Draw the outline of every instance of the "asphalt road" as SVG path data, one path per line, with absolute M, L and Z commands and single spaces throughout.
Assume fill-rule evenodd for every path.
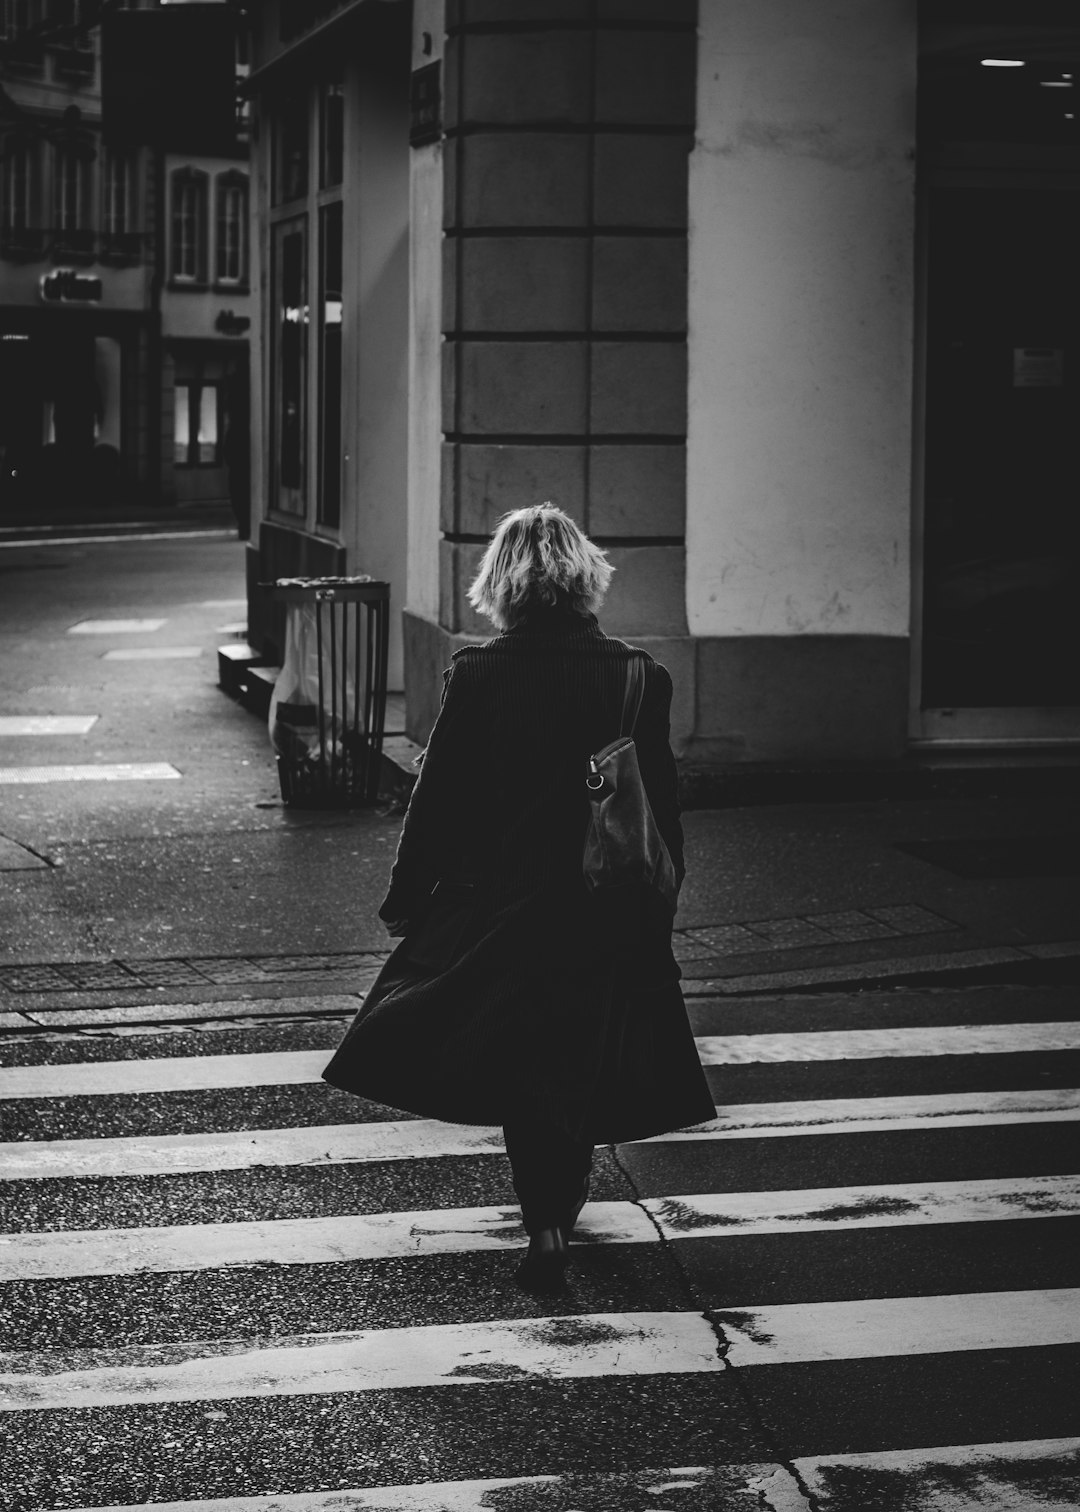
M 792 992 L 737 990 L 737 982 L 788 962 L 812 985 L 815 964 L 1066 939 L 1071 893 L 1041 877 L 967 884 L 885 846 L 941 823 L 925 804 L 750 810 L 687 816 L 695 880 L 681 923 L 690 1017 L 718 1108 L 715 1123 L 680 1135 L 601 1151 L 565 1297 L 538 1299 L 516 1290 L 511 1275 L 524 1241 L 498 1132 L 434 1124 L 327 1089 L 317 1074 L 387 946 L 373 916 L 399 821 L 393 813 L 299 817 L 280 809 L 265 730 L 214 687 L 213 647 L 240 614 L 240 547 L 226 540 L 0 550 L 0 716 L 98 714 L 86 735 L 0 735 L 0 769 L 166 762 L 179 778 L 0 783 L 0 832 L 17 864 L 0 872 L 0 1172 L 5 1220 L 0 1252 L 4 1510 L 182 1508 L 187 1512 L 474 1512 L 695 1512 L 762 1507 L 777 1512 L 1028 1512 L 1080 1507 L 1080 1199 L 1077 992 L 1068 982 Z M 1032 802 L 994 809 L 996 831 L 1051 833 L 1063 814 Z M 70 632 L 87 619 L 157 619 L 159 629 Z M 961 803 L 948 816 L 955 833 L 976 832 L 991 811 Z M 106 659 L 109 649 L 197 648 L 185 657 Z

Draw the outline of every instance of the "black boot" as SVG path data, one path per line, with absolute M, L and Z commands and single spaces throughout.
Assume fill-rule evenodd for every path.
M 536 1294 L 553 1294 L 565 1291 L 565 1271 L 568 1259 L 567 1239 L 563 1229 L 557 1226 L 540 1230 L 531 1236 L 529 1249 L 517 1269 L 515 1279 L 523 1289 Z
M 564 1227 L 565 1233 L 569 1239 L 583 1208 L 588 1200 L 590 1185 L 590 1177 L 586 1176 L 580 1195 L 571 1209 Z

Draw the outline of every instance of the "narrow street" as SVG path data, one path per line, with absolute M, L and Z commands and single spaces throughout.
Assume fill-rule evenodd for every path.
M 524 1238 L 498 1130 L 433 1123 L 330 1090 L 319 1073 L 388 948 L 376 914 L 401 818 L 389 805 L 341 816 L 282 809 L 265 727 L 216 688 L 215 646 L 243 632 L 242 547 L 223 537 L 0 547 L 0 1130 L 3 1491 L 7 1512 L 157 1508 L 164 1512 L 480 1512 L 724 1512 L 757 1507 L 777 1512 L 1055 1512 L 1080 1505 L 1080 948 L 1075 857 L 1080 805 L 1053 794 L 707 809 L 686 814 L 689 880 L 677 924 L 687 1003 L 718 1111 L 711 1125 L 599 1152 L 565 1298 L 534 1299 L 511 1283 Z

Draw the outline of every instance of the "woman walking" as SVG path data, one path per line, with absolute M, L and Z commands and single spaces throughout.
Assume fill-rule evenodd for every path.
M 630 661 L 644 659 L 644 690 L 633 735 L 643 784 L 681 885 L 684 866 L 675 763 L 668 743 L 671 678 L 650 656 L 602 633 L 595 615 L 614 571 L 602 553 L 561 510 L 548 504 L 514 511 L 500 521 L 468 596 L 502 633 L 457 651 L 445 676 L 442 705 L 410 800 L 381 917 L 400 940 L 323 1075 L 332 1086 L 447 1122 L 501 1125 L 530 1245 L 516 1273 L 521 1286 L 541 1292 L 560 1288 L 568 1256 L 567 1239 L 586 1201 L 593 1145 L 638 1139 L 713 1117 L 714 1110 L 686 1016 L 671 948 L 671 907 L 652 889 L 633 890 L 616 908 L 604 907 L 586 887 L 581 863 L 589 806 L 585 783 L 589 756 L 619 736 Z

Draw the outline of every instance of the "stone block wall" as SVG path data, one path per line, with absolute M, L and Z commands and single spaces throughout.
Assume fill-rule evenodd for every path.
M 685 636 L 685 559 L 687 251 L 687 164 L 695 126 L 696 0 L 447 0 L 444 68 L 445 168 L 443 448 L 439 626 L 449 635 L 490 633 L 463 597 L 487 536 L 504 511 L 550 498 L 574 516 L 612 554 L 617 570 L 603 622 L 615 632 L 639 638 Z

